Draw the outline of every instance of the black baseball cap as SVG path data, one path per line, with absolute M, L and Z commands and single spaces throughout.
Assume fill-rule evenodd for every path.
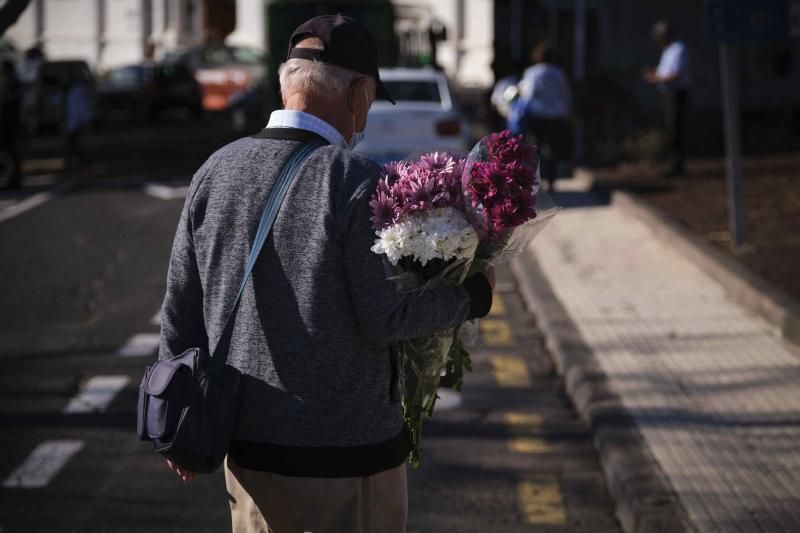
M 324 63 L 334 65 L 373 77 L 376 82 L 376 96 L 395 104 L 379 77 L 376 45 L 372 36 L 366 28 L 353 18 L 341 14 L 317 16 L 300 25 L 291 36 L 287 59 L 295 58 L 320 61 Z M 315 37 L 321 40 L 324 46 L 324 50 L 305 48 L 294 48 L 303 39 Z

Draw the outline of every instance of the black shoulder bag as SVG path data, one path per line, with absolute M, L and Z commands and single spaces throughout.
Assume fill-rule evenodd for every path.
M 233 367 L 226 364 L 235 317 L 241 297 L 257 259 L 287 192 L 301 165 L 310 154 L 322 145 L 322 141 L 315 140 L 306 143 L 292 155 L 274 184 L 261 218 L 238 294 L 212 356 L 202 348 L 191 348 L 179 355 L 147 366 L 139 390 L 137 429 L 140 439 L 153 442 L 157 452 L 185 470 L 200 473 L 213 472 L 220 466 L 229 449 L 238 413 L 240 393 L 240 373 Z

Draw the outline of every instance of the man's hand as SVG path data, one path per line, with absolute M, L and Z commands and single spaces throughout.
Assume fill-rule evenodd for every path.
M 643 72 L 643 77 L 644 81 L 650 84 L 654 84 L 660 82 L 660 76 L 657 74 L 655 69 L 648 69 Z
M 181 468 L 169 460 L 166 460 L 168 466 L 180 476 L 183 481 L 187 482 L 192 480 L 197 477 L 197 473 L 187 471 Z
M 483 273 L 487 279 L 493 291 L 494 291 L 496 283 L 496 279 L 495 270 L 493 266 L 489 266 Z

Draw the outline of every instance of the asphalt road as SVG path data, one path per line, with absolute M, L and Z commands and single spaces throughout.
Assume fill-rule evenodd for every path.
M 152 321 L 162 300 L 169 248 L 183 201 L 181 187 L 201 161 L 230 138 L 223 121 L 208 119 L 200 123 L 177 120 L 153 126 L 114 126 L 86 137 L 93 164 L 83 176 L 59 185 L 57 139 L 42 139 L 32 145 L 26 167 L 34 174 L 20 193 L 0 193 L 0 291 L 5 305 L 0 306 L 0 475 L 0 532 L 112 532 L 225 531 L 230 529 L 223 474 L 206 475 L 189 484 L 182 483 L 158 459 L 148 444 L 137 441 L 134 433 L 136 393 L 144 365 L 152 359 L 158 326 Z M 440 403 L 442 409 L 425 427 L 424 468 L 410 472 L 410 531 L 572 531 L 601 532 L 618 530 L 587 431 L 566 401 L 532 316 L 525 311 L 509 271 L 501 271 L 497 303 L 491 317 L 483 321 L 479 343 L 473 348 L 474 372 L 468 377 L 463 396 L 447 395 Z M 3 221 L 3 211 L 44 193 L 41 204 Z M 155 197 L 147 184 L 168 182 Z

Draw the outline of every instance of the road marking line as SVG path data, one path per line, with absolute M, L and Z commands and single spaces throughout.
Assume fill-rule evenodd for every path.
M 479 321 L 479 327 L 481 335 L 485 344 L 490 347 L 513 347 L 513 342 L 511 328 L 507 321 L 500 319 L 484 319 Z
M 506 309 L 504 301 L 500 293 L 496 292 L 493 295 L 492 306 L 488 316 L 502 316 L 506 314 Z
M 75 185 L 74 181 L 70 181 L 59 184 L 48 191 L 40 192 L 20 201 L 3 208 L 0 212 L 0 222 L 8 220 L 47 202 L 48 201 L 57 197 L 73 188 Z
M 528 436 L 532 433 L 541 429 L 543 418 L 541 415 L 533 413 L 506 413 L 504 416 L 505 421 L 511 432 L 514 436 L 510 438 L 508 443 L 509 449 L 513 452 L 527 454 L 537 454 L 548 453 L 552 451 L 552 446 L 545 440 L 541 438 Z
M 127 385 L 130 380 L 128 376 L 114 375 L 110 376 L 95 376 L 88 380 L 79 394 L 73 398 L 70 402 L 64 409 L 63 414 L 78 414 L 85 413 L 102 412 L 106 410 L 116 395 Z
M 143 190 L 146 194 L 162 200 L 173 200 L 185 197 L 188 192 L 189 186 L 184 186 L 172 187 L 157 183 L 151 183 L 145 185 Z
M 118 356 L 125 357 L 138 357 L 155 355 L 160 341 L 159 334 L 155 333 L 141 333 L 135 335 L 129 339 L 126 343 L 117 353 Z
M 509 448 L 512 452 L 524 454 L 544 454 L 552 451 L 552 446 L 543 439 L 534 437 L 514 437 L 509 440 L 508 444 Z
M 79 452 L 84 446 L 84 440 L 56 440 L 44 442 L 38 445 L 28 457 L 3 483 L 4 488 L 45 488 L 49 483 L 75 454 Z
M 526 365 L 524 361 L 518 357 L 498 356 L 490 357 L 490 363 L 495 380 L 500 386 L 507 387 L 521 388 L 530 387 L 532 383 L 530 375 Z
M 52 199 L 55 195 L 51 192 L 45 191 L 33 195 L 21 201 L 4 208 L 0 214 L 0 222 L 10 219 L 43 204 Z
M 505 422 L 514 430 L 525 430 L 534 431 L 540 429 L 543 422 L 543 418 L 542 415 L 533 413 L 517 413 L 513 412 L 504 414 Z
M 161 311 L 159 310 L 151 319 L 150 321 L 151 325 L 160 326 L 161 322 Z
M 557 482 L 553 479 L 544 479 L 540 480 L 526 480 L 518 483 L 518 495 L 520 508 L 528 525 L 561 525 L 566 524 L 566 515 L 563 504 L 563 500 Z

